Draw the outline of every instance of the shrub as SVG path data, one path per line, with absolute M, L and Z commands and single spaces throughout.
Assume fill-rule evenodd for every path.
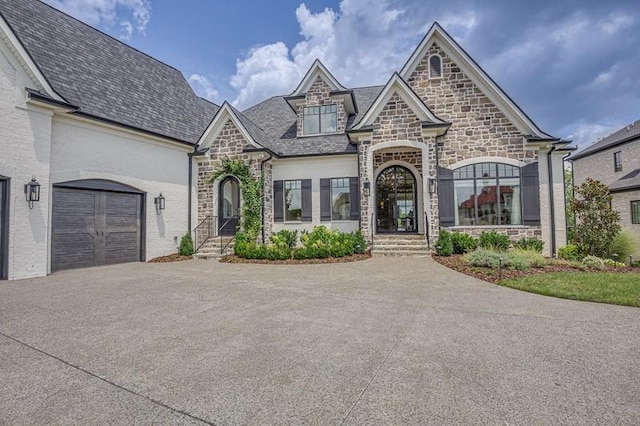
M 607 256 L 614 240 L 621 230 L 619 222 L 620 214 L 612 209 L 611 202 L 612 198 L 609 193 L 608 186 L 599 181 L 588 178 L 584 183 L 575 189 L 575 197 L 572 204 L 576 217 L 576 224 L 574 228 L 573 241 L 578 248 L 579 253 L 601 257 Z
M 536 268 L 541 268 L 545 266 L 549 263 L 548 259 L 543 256 L 540 252 L 533 250 L 528 250 L 516 249 L 511 252 L 525 257 L 528 260 L 529 266 Z
M 604 269 L 605 265 L 603 259 L 600 258 L 595 256 L 589 255 L 582 259 L 582 264 L 586 266 L 588 268 L 602 270 L 600 269 Z
M 502 267 L 506 269 L 524 270 L 528 269 L 531 263 L 529 259 L 529 255 L 519 251 L 514 251 L 506 253 L 488 249 L 480 248 L 463 256 L 463 261 L 471 266 L 482 267 L 486 267 L 494 269 L 498 269 L 500 264 L 500 260 L 502 257 Z
M 296 246 L 298 238 L 298 230 L 291 230 L 283 229 L 276 233 L 271 236 L 270 239 L 273 244 L 278 244 L 283 243 L 287 245 L 290 250 L 291 250 Z
M 274 244 L 267 247 L 266 252 L 266 258 L 270 260 L 287 260 L 291 258 L 291 251 L 288 245 L 284 243 Z
M 453 247 L 453 253 L 460 254 L 464 254 L 472 251 L 477 248 L 477 240 L 470 235 L 464 233 L 458 232 L 453 232 L 451 236 Z
M 508 250 L 510 243 L 508 236 L 499 233 L 495 231 L 483 231 L 480 235 L 478 245 L 482 248 L 491 250 L 504 252 Z
M 629 256 L 633 254 L 636 248 L 637 242 L 635 236 L 627 230 L 622 230 L 615 238 L 612 243 L 609 249 L 608 257 L 615 260 L 624 262 L 628 260 Z M 614 256 L 615 253 L 618 256 Z
M 558 248 L 558 257 L 561 259 L 573 261 L 578 261 L 582 259 L 579 252 L 577 246 L 572 244 L 568 244 L 568 245 Z
M 536 237 L 528 238 L 525 237 L 518 240 L 514 245 L 515 248 L 523 250 L 534 251 L 540 253 L 542 252 L 544 245 L 544 241 Z
M 191 234 L 188 230 L 185 235 L 182 237 L 181 242 L 179 248 L 179 254 L 183 256 L 189 256 L 193 255 L 194 251 L 193 242 Z
M 603 261 L 605 266 L 609 267 L 613 267 L 618 268 L 624 267 L 628 266 L 624 263 L 620 262 L 610 259 L 604 259 Z
M 528 253 L 518 250 L 508 252 L 504 258 L 503 265 L 504 268 L 518 270 L 526 270 L 530 268 L 531 262 L 531 255 L 536 252 L 530 252 Z
M 354 253 L 359 254 L 364 254 L 367 248 L 367 244 L 363 232 L 358 230 L 349 234 L 351 238 L 353 246 Z
M 453 252 L 453 247 L 452 234 L 445 230 L 441 230 L 437 241 L 436 242 L 436 251 L 439 256 L 450 256 Z

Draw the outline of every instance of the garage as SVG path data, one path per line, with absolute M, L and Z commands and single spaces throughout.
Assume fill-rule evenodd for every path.
M 53 186 L 52 241 L 52 272 L 69 269 L 139 261 L 144 260 L 144 193 L 132 187 L 111 181 L 101 180 L 84 180 L 57 184 Z

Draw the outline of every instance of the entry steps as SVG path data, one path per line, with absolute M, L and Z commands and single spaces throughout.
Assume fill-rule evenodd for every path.
M 226 253 L 222 254 L 221 249 L 226 246 L 230 242 L 233 237 L 224 237 L 216 236 L 218 237 L 213 237 L 206 241 L 203 245 L 193 256 L 194 259 L 207 260 L 214 259 L 218 259 L 225 256 L 233 253 L 233 242 L 226 248 Z
M 372 256 L 395 256 L 426 257 L 430 255 L 430 251 L 425 238 L 424 234 L 376 234 L 373 239 L 373 243 Z

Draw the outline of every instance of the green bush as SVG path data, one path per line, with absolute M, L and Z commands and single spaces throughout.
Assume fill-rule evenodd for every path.
M 441 230 L 438 238 L 436 242 L 436 251 L 439 256 L 450 256 L 453 252 L 453 247 L 452 234 L 445 230 Z
M 628 266 L 624 263 L 620 262 L 610 259 L 604 259 L 603 261 L 605 266 L 619 268 L 625 267 Z
M 279 244 L 273 244 L 267 247 L 266 252 L 266 258 L 270 260 L 287 260 L 291 258 L 291 251 L 288 245 L 283 243 Z
M 452 232 L 451 236 L 453 247 L 453 253 L 458 254 L 464 254 L 472 251 L 477 248 L 477 240 L 470 235 L 464 233 L 458 232 Z
M 468 253 L 463 257 L 463 261 L 471 266 L 482 267 L 486 267 L 494 269 L 498 269 L 500 264 L 500 260 L 502 257 L 502 267 L 506 269 L 524 270 L 528 269 L 531 263 L 529 259 L 529 255 L 521 252 L 522 251 L 513 251 L 508 253 L 480 248 L 472 252 Z
M 578 247 L 572 244 L 568 244 L 568 245 L 558 248 L 558 257 L 561 259 L 573 261 L 580 261 L 582 257 L 579 252 Z
M 629 260 L 629 256 L 633 254 L 636 248 L 637 244 L 636 237 L 630 232 L 626 230 L 622 230 L 614 239 L 609 249 L 608 257 L 614 260 L 625 262 Z M 618 256 L 614 256 L 615 253 Z
M 604 260 L 600 258 L 595 256 L 590 255 L 581 260 L 583 265 L 584 265 L 588 268 L 601 270 L 605 268 Z
M 183 256 L 189 256 L 193 255 L 194 251 L 193 242 L 191 234 L 188 230 L 185 235 L 182 237 L 181 242 L 179 248 L 179 254 Z
M 353 246 L 354 253 L 359 254 L 364 254 L 367 248 L 367 244 L 363 232 L 358 230 L 349 234 L 351 238 Z
M 480 235 L 478 245 L 482 248 L 496 251 L 505 252 L 508 250 L 510 243 L 508 236 L 499 233 L 495 231 L 483 231 Z
M 543 256 L 540 252 L 533 250 L 529 250 L 515 249 L 511 252 L 525 257 L 528 260 L 529 266 L 536 268 L 541 268 L 545 266 L 549 263 L 549 260 Z
M 514 245 L 515 248 L 523 250 L 534 251 L 540 253 L 543 251 L 544 243 L 541 239 L 535 237 L 529 238 L 524 237 L 518 240 Z
M 271 242 L 277 245 L 283 243 L 287 245 L 290 250 L 291 250 L 296 246 L 298 238 L 298 230 L 291 230 L 283 229 L 278 232 L 273 234 L 270 238 Z

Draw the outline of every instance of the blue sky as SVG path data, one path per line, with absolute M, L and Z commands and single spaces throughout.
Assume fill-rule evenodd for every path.
M 160 0 L 45 0 L 50 4 L 158 59 L 182 71 L 197 93 L 220 104 L 227 99 L 242 109 L 273 95 L 289 93 L 297 84 L 315 58 L 320 58 L 341 83 L 352 87 L 385 83 L 393 71 L 400 69 L 431 24 L 437 20 L 528 114 L 544 130 L 556 136 L 571 138 L 578 144 L 584 146 L 640 118 L 640 2 L 636 0 L 548 0 L 526 1 L 500 0 L 388 0 L 278 1 Z

